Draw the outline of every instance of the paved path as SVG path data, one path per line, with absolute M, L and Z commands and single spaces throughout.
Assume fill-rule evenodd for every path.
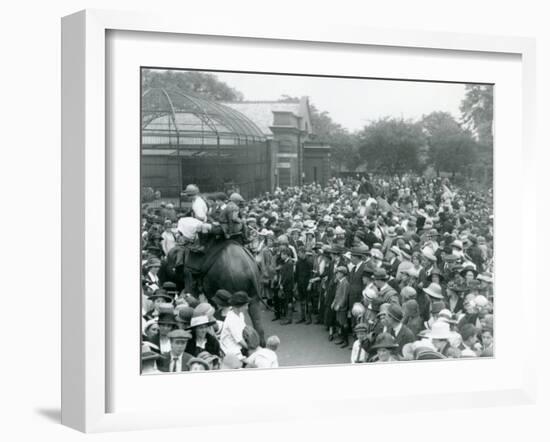
M 273 313 L 267 310 L 262 305 L 262 319 L 265 331 L 266 338 L 272 335 L 276 335 L 281 339 L 281 344 L 277 352 L 280 366 L 293 366 L 338 364 L 349 363 L 351 351 L 349 348 L 343 349 L 328 340 L 328 333 L 323 325 L 317 325 L 293 324 L 282 326 L 279 321 L 272 322 Z

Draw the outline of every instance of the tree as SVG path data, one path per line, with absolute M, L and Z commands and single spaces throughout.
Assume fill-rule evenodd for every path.
M 434 166 L 438 175 L 442 171 L 452 172 L 454 174 L 461 171 L 475 163 L 478 158 L 478 151 L 477 144 L 472 134 L 468 129 L 464 129 L 453 117 L 451 114 L 444 112 L 432 112 L 430 115 L 424 116 L 421 122 L 424 132 L 427 138 L 429 160 Z
M 493 156 L 493 85 L 466 85 L 466 93 L 460 107 L 464 124 L 474 132 L 478 143 L 478 162 L 475 174 L 482 178 L 488 183 L 492 182 Z
M 195 71 L 187 71 L 165 70 L 166 71 L 144 69 L 142 72 L 142 91 L 154 87 L 168 88 L 175 87 L 214 101 L 242 101 L 244 97 L 242 93 L 221 81 L 213 74 Z
M 475 132 L 481 146 L 493 146 L 493 133 L 492 129 L 493 121 L 493 85 L 466 85 L 466 93 L 465 97 L 462 101 L 460 107 L 464 124 Z
M 401 174 L 410 171 L 416 171 L 420 170 L 419 154 L 420 150 L 425 144 L 426 140 L 420 124 L 405 120 L 386 117 L 373 122 L 364 128 L 360 135 L 359 148 L 359 153 L 362 158 L 367 161 L 370 167 L 378 171 L 393 174 Z
M 361 159 L 358 152 L 357 139 L 356 134 L 350 132 L 339 124 L 333 121 L 328 112 L 324 111 L 320 112 L 314 105 L 310 105 L 311 111 L 311 122 L 313 131 L 315 135 L 315 139 L 331 146 L 331 161 L 337 170 L 341 171 L 344 165 L 349 171 L 353 171 L 360 165 Z

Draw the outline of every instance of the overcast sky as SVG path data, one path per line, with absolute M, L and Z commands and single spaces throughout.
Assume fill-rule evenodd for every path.
M 328 78 L 297 76 L 227 73 L 214 73 L 222 81 L 242 92 L 246 100 L 277 100 L 284 94 L 292 96 L 309 96 L 310 100 L 317 108 L 328 112 L 334 121 L 352 131 L 360 129 L 370 120 L 374 120 L 386 116 L 418 120 L 424 115 L 436 111 L 448 111 L 458 119 L 460 115 L 459 107 L 465 93 L 465 84 L 459 84 L 384 80 Z

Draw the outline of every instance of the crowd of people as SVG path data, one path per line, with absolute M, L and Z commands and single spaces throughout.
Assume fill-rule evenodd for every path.
M 273 320 L 285 325 L 301 324 L 292 331 L 299 334 L 302 326 L 319 327 L 319 333 L 326 333 L 328 345 L 337 345 L 350 352 L 350 363 L 493 356 L 493 213 L 491 189 L 482 190 L 466 182 L 459 186 L 448 179 L 405 175 L 330 179 L 326 186 L 310 184 L 282 189 L 245 201 L 239 193 L 202 195 L 196 185 L 188 185 L 185 191 L 191 201 L 190 207 L 182 209 L 163 203 L 158 208 L 144 207 L 142 223 L 143 271 L 142 281 L 143 315 L 142 364 L 144 373 L 203 370 L 277 367 L 278 336 L 269 336 L 263 344 L 257 331 L 245 321 L 245 313 L 251 300 L 248 293 L 219 290 L 209 299 L 199 290 L 183 287 L 158 275 L 162 263 L 176 246 L 200 251 L 204 236 L 213 235 L 238 241 L 251 252 L 258 266 L 261 290 L 260 296 L 273 313 Z

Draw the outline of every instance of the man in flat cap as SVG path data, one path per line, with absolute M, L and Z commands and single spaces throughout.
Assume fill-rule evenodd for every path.
M 188 362 L 193 356 L 185 351 L 188 341 L 193 337 L 190 331 L 178 329 L 172 331 L 167 335 L 170 340 L 171 348 L 170 352 L 163 353 L 161 358 L 157 362 L 157 368 L 162 372 L 174 372 L 189 371 Z

